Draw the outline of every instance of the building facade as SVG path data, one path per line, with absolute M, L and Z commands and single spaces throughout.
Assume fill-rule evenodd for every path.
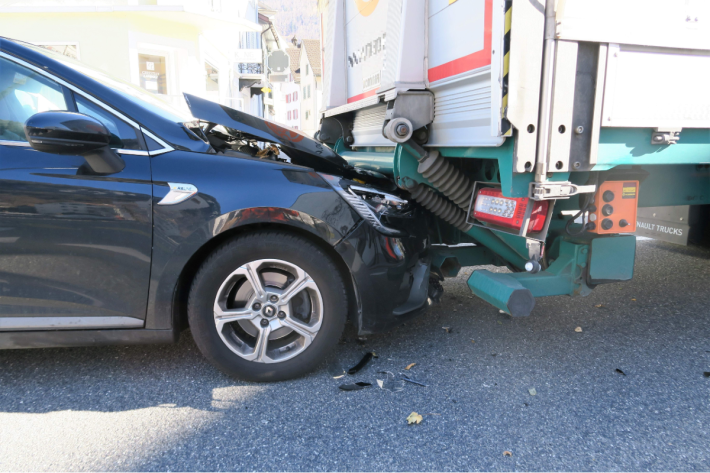
M 302 129 L 307 135 L 312 136 L 319 127 L 320 117 L 320 111 L 322 104 L 321 50 L 320 44 L 320 40 L 303 39 L 301 43 L 300 65 L 299 70 L 300 75 L 301 103 L 301 123 Z
M 25 0 L 0 3 L 0 30 L 3 36 L 39 45 L 76 58 L 119 79 L 138 85 L 180 108 L 186 109 L 183 93 L 191 93 L 255 115 L 263 116 L 264 104 L 260 93 L 265 77 L 262 38 L 263 27 L 259 21 L 259 8 L 257 0 Z M 255 92 L 253 85 L 260 86 Z

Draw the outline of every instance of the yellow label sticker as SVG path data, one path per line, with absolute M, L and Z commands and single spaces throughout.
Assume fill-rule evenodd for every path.
M 622 188 L 622 198 L 635 198 L 636 196 L 637 190 L 636 183 L 624 183 L 623 187 Z

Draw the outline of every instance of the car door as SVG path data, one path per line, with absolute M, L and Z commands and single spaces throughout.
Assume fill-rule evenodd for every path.
M 150 160 L 137 125 L 103 104 L 72 87 L 73 91 L 40 69 L 4 54 L 0 58 L 0 331 L 17 330 L 124 328 L 144 326 L 150 273 L 152 237 L 152 200 Z M 126 163 L 121 172 L 109 175 L 98 175 L 88 170 L 83 157 L 51 154 L 32 149 L 25 138 L 22 124 L 33 114 L 49 110 L 66 110 L 87 114 L 103 122 L 111 133 L 111 145 Z

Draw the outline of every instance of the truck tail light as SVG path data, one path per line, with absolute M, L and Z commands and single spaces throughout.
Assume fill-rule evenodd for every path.
M 535 233 L 543 230 L 549 205 L 549 201 L 532 201 L 528 198 L 515 198 L 503 197 L 501 190 L 496 188 L 482 188 L 476 197 L 473 215 L 477 220 L 508 228 L 519 230 L 522 228 L 524 218 L 528 205 L 533 205 L 527 230 L 528 233 Z

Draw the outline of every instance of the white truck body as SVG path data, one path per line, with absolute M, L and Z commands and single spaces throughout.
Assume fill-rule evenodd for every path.
M 428 90 L 434 94 L 434 115 L 426 147 L 498 147 L 517 129 L 515 173 L 549 169 L 562 172 L 578 170 L 571 155 L 579 152 L 572 144 L 572 131 L 581 126 L 589 138 L 585 141 L 581 169 L 593 169 L 596 163 L 596 149 L 601 127 L 649 127 L 672 131 L 687 128 L 710 128 L 710 88 L 704 86 L 710 76 L 710 2 L 697 0 L 552 0 L 545 36 L 545 2 L 532 0 L 326 0 L 323 10 L 324 117 L 354 112 L 351 149 L 394 146 L 382 133 L 387 103 L 407 90 Z

